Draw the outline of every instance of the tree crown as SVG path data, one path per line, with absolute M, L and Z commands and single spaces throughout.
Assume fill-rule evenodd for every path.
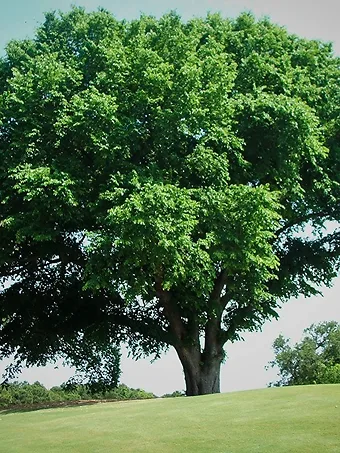
M 68 355 L 79 339 L 104 345 L 113 339 L 129 341 L 135 351 L 158 352 L 161 346 L 175 343 L 164 301 L 170 299 L 172 315 L 177 311 L 186 332 L 198 329 L 201 334 L 213 316 L 222 318 L 222 341 L 237 339 L 240 331 L 259 327 L 267 317 L 275 316 L 278 301 L 299 294 L 316 294 L 321 283 L 329 284 L 337 271 L 339 255 L 339 233 L 326 234 L 323 227 L 326 221 L 339 221 L 339 59 L 334 57 L 330 44 L 301 39 L 265 19 L 258 21 L 248 13 L 232 21 L 215 14 L 184 22 L 173 12 L 158 19 L 146 16 L 132 22 L 118 21 L 104 10 L 89 14 L 77 7 L 65 14 L 49 13 L 33 39 L 8 43 L 6 56 L 0 61 L 0 138 L 1 156 L 0 177 L 0 272 L 4 281 L 12 280 L 12 285 L 0 293 L 1 349 L 3 356 L 17 349 L 20 358 L 52 357 L 58 350 Z M 313 226 L 313 236 L 307 238 L 298 234 L 308 225 Z

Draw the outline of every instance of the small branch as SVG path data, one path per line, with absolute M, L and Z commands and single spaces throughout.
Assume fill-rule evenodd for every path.
M 318 212 L 317 212 L 298 218 L 293 221 L 287 223 L 279 229 L 276 232 L 277 237 L 278 236 L 286 231 L 292 227 L 300 225 L 302 223 L 307 222 L 310 220 L 315 219 L 321 216 L 326 216 L 331 214 L 326 212 L 322 210 Z
M 32 260 L 34 259 L 28 260 L 25 264 L 18 263 L 18 267 L 13 270 L 11 272 L 5 273 L 7 274 L 1 277 L 3 278 L 9 278 L 17 276 L 26 271 L 27 271 L 34 266 L 34 270 L 38 270 L 43 268 L 47 265 L 59 263 L 61 263 L 61 259 L 59 258 L 54 258 L 56 259 L 37 261 L 39 260 Z
M 234 315 L 230 320 L 228 329 L 222 331 L 222 338 L 223 344 L 227 341 L 233 337 L 238 330 L 242 330 L 243 327 L 245 327 L 244 322 L 247 317 L 253 312 L 253 307 L 250 305 L 247 306 L 238 308 L 235 312 Z
M 86 237 L 86 234 L 83 234 L 78 242 L 75 243 L 78 245 L 82 244 Z
M 130 316 L 131 314 L 127 315 L 120 314 L 116 315 L 113 315 L 113 322 L 118 323 L 123 326 L 130 328 L 135 332 L 138 332 L 142 335 L 146 337 L 150 337 L 157 341 L 163 342 L 169 345 L 174 345 L 175 341 L 172 335 L 161 327 L 158 322 L 150 318 L 136 319 Z M 107 318 L 102 321 L 107 323 Z

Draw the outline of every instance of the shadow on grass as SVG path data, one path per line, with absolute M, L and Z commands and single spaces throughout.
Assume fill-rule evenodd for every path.
M 30 404 L 14 405 L 6 408 L 0 409 L 0 415 L 5 415 L 13 413 L 28 412 L 43 410 L 49 409 L 62 408 L 84 406 L 93 405 L 101 403 L 111 402 L 117 402 L 117 400 L 78 400 L 74 401 L 60 401 L 49 402 Z

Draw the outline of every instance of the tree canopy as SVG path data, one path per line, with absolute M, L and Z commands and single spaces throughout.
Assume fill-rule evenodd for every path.
M 0 295 L 0 357 L 16 354 L 16 363 L 43 363 L 60 355 L 80 365 L 90 355 L 96 364 L 105 362 L 121 341 L 127 343 L 136 357 L 142 354 L 159 354 L 166 347 L 174 346 L 183 365 L 188 395 L 219 391 L 219 372 L 225 342 L 237 340 L 242 331 L 258 329 L 266 319 L 277 316 L 278 304 L 292 296 L 317 294 L 321 284 L 330 285 L 339 267 L 339 232 L 324 229 L 325 222 L 339 222 L 340 65 L 329 44 L 302 39 L 265 19 L 257 21 L 250 13 L 229 21 L 216 14 L 183 22 L 174 12 L 157 19 L 146 15 L 130 22 L 118 21 L 104 9 L 90 14 L 77 7 L 66 13 L 49 13 L 33 39 L 10 42 L 0 63 L 0 274 L 5 285 Z M 308 236 L 303 234 L 307 226 L 313 232 Z
M 330 321 L 317 324 L 313 324 L 308 328 L 304 330 L 304 336 L 302 340 L 291 347 L 290 340 L 281 335 L 274 341 L 273 346 L 275 355 L 275 359 L 270 363 L 270 367 L 279 367 L 279 380 L 270 385 L 279 386 L 313 384 L 340 383 L 340 324 L 335 321 Z

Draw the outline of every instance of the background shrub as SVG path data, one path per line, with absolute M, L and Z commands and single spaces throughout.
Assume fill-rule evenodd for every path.
M 65 384 L 53 387 L 49 390 L 44 387 L 41 383 L 37 382 L 30 384 L 27 382 L 15 382 L 0 386 L 0 407 L 5 408 L 17 405 L 23 405 L 38 404 L 54 402 L 64 402 L 86 400 L 118 400 L 141 399 L 149 399 L 157 397 L 152 393 L 147 392 L 141 389 L 136 389 L 130 388 L 123 383 L 114 388 L 106 390 L 94 392 L 91 388 L 86 385 L 73 385 Z

